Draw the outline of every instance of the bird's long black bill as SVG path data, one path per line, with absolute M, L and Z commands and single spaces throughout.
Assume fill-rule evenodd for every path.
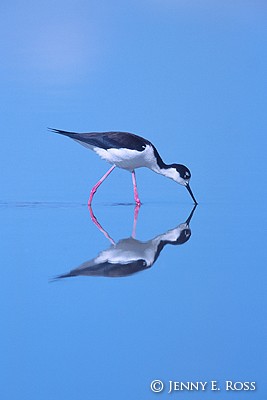
M 196 200 L 190 187 L 188 183 L 186 186 L 186 187 L 190 194 L 196 206 L 198 204 Z

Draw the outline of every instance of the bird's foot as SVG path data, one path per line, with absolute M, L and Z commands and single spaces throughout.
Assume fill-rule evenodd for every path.
M 91 192 L 91 194 L 90 197 L 89 197 L 87 205 L 88 205 L 88 208 L 90 208 L 92 203 L 93 196 Z

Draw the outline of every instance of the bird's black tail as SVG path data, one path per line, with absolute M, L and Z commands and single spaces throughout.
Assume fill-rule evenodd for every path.
M 49 131 L 60 134 L 66 136 L 71 137 L 69 138 L 73 138 L 78 134 L 74 132 L 70 132 L 62 130 L 52 128 L 48 128 Z

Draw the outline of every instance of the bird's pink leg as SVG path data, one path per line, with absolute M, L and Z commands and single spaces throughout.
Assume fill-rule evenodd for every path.
M 134 191 L 134 197 L 136 204 L 140 206 L 141 204 L 141 202 L 138 195 L 137 186 L 136 181 L 135 172 L 133 169 L 132 174 L 132 179 Z
M 90 193 L 90 196 L 88 202 L 88 206 L 90 206 L 92 202 L 93 197 L 96 192 L 98 188 L 102 183 L 114 169 L 117 166 L 113 165 L 99 181 L 95 184 Z

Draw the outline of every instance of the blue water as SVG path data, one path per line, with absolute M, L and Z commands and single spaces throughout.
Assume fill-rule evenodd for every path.
M 14 400 L 129 400 L 157 398 L 263 400 L 267 398 L 266 373 L 266 305 L 266 226 L 267 222 L 266 115 L 266 6 L 260 1 L 227 2 L 155 0 L 121 1 L 73 1 L 20 2 L 16 0 L 1 4 L 0 77 L 0 111 L 1 115 L 0 178 L 1 325 L 0 336 L 1 399 Z M 192 172 L 191 187 L 199 203 L 188 226 L 184 225 L 193 209 L 192 200 L 185 188 L 146 169 L 135 171 L 141 203 L 133 239 L 134 213 L 131 174 L 116 168 L 96 194 L 93 203 L 93 212 L 106 235 L 93 223 L 86 204 L 91 188 L 110 166 L 93 153 L 67 138 L 48 132 L 48 127 L 80 132 L 117 130 L 133 132 L 153 141 L 165 163 L 184 163 Z M 168 394 L 169 381 L 209 382 L 207 391 L 178 391 Z M 256 391 L 225 391 L 225 380 L 236 382 L 256 382 Z M 150 388 L 152 380 L 161 380 L 165 386 L 162 393 L 153 393 Z M 211 380 L 217 381 L 222 391 L 211 391 Z M 108 263 L 107 254 L 117 258 L 115 266 Z M 79 276 L 93 271 L 97 275 L 113 276 Z M 70 273 L 76 276 L 58 278 Z
M 266 254 L 264 246 L 264 225 L 260 220 L 261 209 L 257 213 L 243 204 L 228 206 L 198 205 L 190 223 L 191 236 L 186 243 L 178 245 L 167 244 L 152 267 L 129 277 L 116 278 L 80 276 L 53 281 L 56 276 L 78 266 L 109 247 L 110 243 L 91 221 L 86 206 L 75 203 L 1 205 L 3 256 L 1 303 L 4 307 L 2 333 L 5 388 L 6 397 L 10 399 L 95 398 L 153 398 L 157 395 L 150 392 L 150 382 L 158 378 L 168 385 L 168 381 L 206 381 L 217 380 L 223 388 L 224 380 L 257 381 L 257 397 L 251 392 L 242 392 L 242 398 L 265 398 L 265 358 Z M 191 211 L 191 206 L 168 202 L 161 204 L 144 204 L 140 209 L 136 231 L 136 239 L 145 242 L 176 227 L 187 219 Z M 119 206 L 96 204 L 94 208 L 95 215 L 116 242 L 131 236 L 134 206 Z M 211 398 L 211 391 L 200 393 L 201 398 Z M 183 392 L 183 398 L 193 398 L 192 392 Z

